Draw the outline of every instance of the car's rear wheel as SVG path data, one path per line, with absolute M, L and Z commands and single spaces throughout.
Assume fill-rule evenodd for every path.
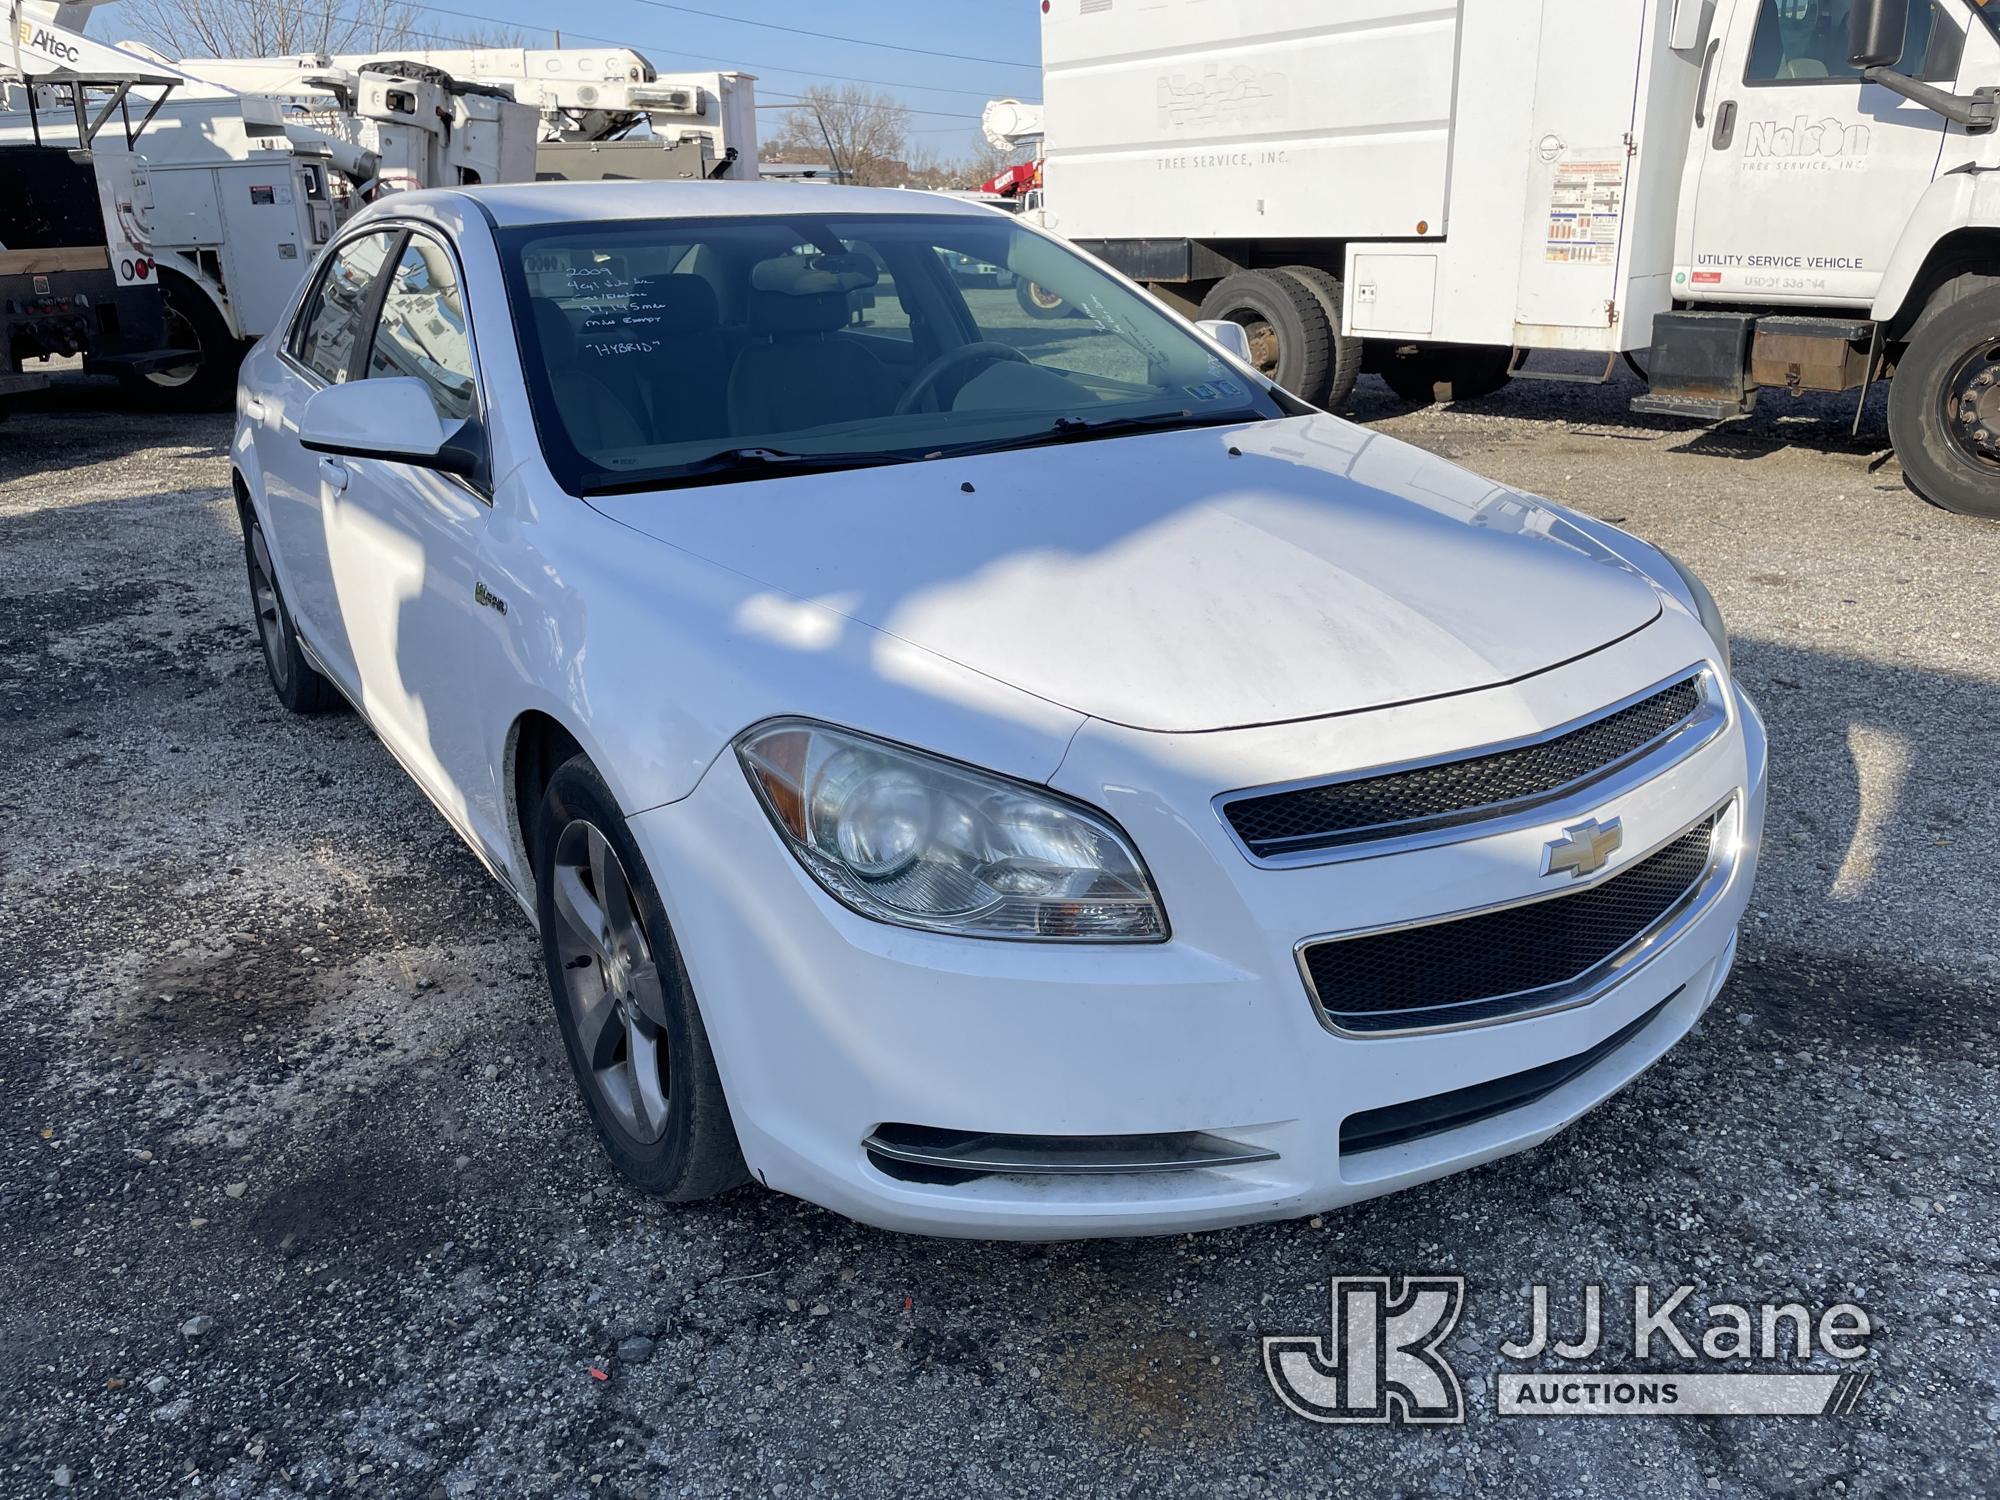
M 262 654 L 274 692 L 287 711 L 303 715 L 322 714 L 344 705 L 338 691 L 308 661 L 298 643 L 297 631 L 277 581 L 276 570 L 262 529 L 251 506 L 239 498 L 238 505 L 252 600 Z
M 543 798 L 538 839 L 537 904 L 551 994 L 575 1077 L 601 1144 L 621 1175 L 646 1191 L 680 1202 L 706 1198 L 748 1179 L 692 985 L 642 855 L 610 791 L 588 759 L 579 755 L 557 769 Z

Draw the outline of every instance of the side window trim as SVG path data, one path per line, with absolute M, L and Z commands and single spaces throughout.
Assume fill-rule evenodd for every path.
M 381 312 L 410 237 L 408 229 L 397 226 L 378 272 L 358 313 L 359 328 L 349 355 L 346 376 L 348 383 L 364 379 L 380 322 Z
M 329 248 L 313 276 L 307 279 L 305 294 L 293 308 L 287 334 L 279 350 L 280 355 L 295 372 L 320 387 L 328 384 L 325 378 L 304 359 L 300 348 L 311 326 L 319 296 L 339 256 L 350 247 L 366 239 L 381 235 L 397 237 L 402 226 L 372 224 L 337 240 Z M 390 264 L 385 256 L 384 269 Z
M 427 226 L 411 225 L 406 228 L 384 266 L 384 273 L 371 297 L 365 348 L 358 347 L 356 364 L 351 369 L 350 378 L 363 378 L 381 327 L 381 310 L 394 277 L 396 267 L 412 240 L 421 237 L 442 249 L 454 275 L 465 320 L 467 351 L 473 379 L 473 420 L 482 420 L 485 413 L 484 393 L 485 383 L 479 355 L 478 341 L 461 258 L 448 236 Z
M 490 465 L 490 433 L 487 428 L 484 395 L 485 385 L 462 260 L 449 236 L 429 225 L 406 223 L 396 225 L 398 233 L 373 287 L 363 312 L 365 337 L 357 337 L 348 380 L 368 379 L 367 371 L 382 324 L 382 311 L 402 258 L 412 241 L 421 236 L 442 250 L 455 279 L 465 320 L 465 335 L 473 385 L 472 410 L 466 420 L 484 436 Z M 492 486 L 485 472 L 476 477 L 449 476 L 489 506 L 493 503 Z

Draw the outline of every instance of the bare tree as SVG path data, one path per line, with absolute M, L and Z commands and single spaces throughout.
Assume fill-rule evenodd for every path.
M 213 56 L 220 58 L 273 56 L 303 53 L 347 53 L 414 45 L 429 40 L 416 31 L 417 9 L 405 0 L 125 0 L 123 15 L 137 37 L 171 57 Z
M 850 84 L 837 89 L 819 84 L 807 90 L 800 104 L 788 111 L 782 129 L 768 144 L 768 153 L 776 159 L 812 163 L 829 163 L 860 185 L 900 186 L 910 179 L 908 111 L 887 94 L 871 92 Z

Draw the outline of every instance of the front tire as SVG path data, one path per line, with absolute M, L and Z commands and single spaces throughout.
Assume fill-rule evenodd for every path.
M 588 758 L 578 755 L 556 770 L 543 797 L 537 842 L 537 909 L 551 994 L 572 1068 L 599 1141 L 619 1172 L 641 1190 L 681 1203 L 706 1198 L 745 1182 L 748 1176 L 692 986 L 650 873 L 614 797 Z
M 251 593 L 263 658 L 274 693 L 288 712 L 305 716 L 322 714 L 344 706 L 336 688 L 310 664 L 299 645 L 295 625 L 280 589 L 266 539 L 252 507 L 239 497 L 238 506 Z
M 1938 288 L 1912 330 L 1890 385 L 1889 432 L 1908 486 L 1929 503 L 1956 513 L 2000 520 L 2000 280 L 1968 273 Z

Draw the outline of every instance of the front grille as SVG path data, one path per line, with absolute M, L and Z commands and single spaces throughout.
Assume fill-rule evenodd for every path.
M 1589 888 L 1451 920 L 1311 945 L 1300 956 L 1318 1006 L 1333 1025 L 1350 1032 L 1377 1032 L 1496 1019 L 1542 1005 L 1561 993 L 1588 984 L 1598 971 L 1643 940 L 1674 914 L 1710 869 L 1716 819 L 1712 817 L 1648 857 Z
M 1421 832 L 1479 819 L 1500 810 L 1541 803 L 1602 777 L 1694 719 L 1704 704 L 1699 673 L 1694 673 L 1644 698 L 1548 739 L 1453 760 L 1349 780 L 1239 798 L 1224 805 L 1228 822 L 1254 856 L 1266 858 Z
M 1678 989 L 1633 1021 L 1586 1051 L 1501 1078 L 1404 1103 L 1363 1111 L 1345 1118 L 1340 1129 L 1340 1147 L 1343 1153 L 1358 1153 L 1403 1144 L 1449 1130 L 1461 1128 L 1531 1104 L 1592 1069 L 1639 1035 L 1683 991 Z

